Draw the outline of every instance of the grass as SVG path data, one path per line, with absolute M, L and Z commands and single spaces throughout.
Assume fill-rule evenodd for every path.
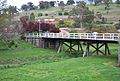
M 34 48 L 36 47 L 27 43 L 22 43 L 19 47 L 13 50 L 14 49 L 6 50 L 0 50 L 0 65 L 8 65 L 5 67 L 0 66 L 0 81 L 119 81 L 120 73 L 120 68 L 116 67 L 117 61 L 117 45 L 111 44 L 110 46 L 111 54 L 113 55 L 109 56 L 103 56 L 101 55 L 97 56 L 93 56 L 82 58 L 84 57 L 73 58 L 67 57 L 66 53 L 56 54 L 56 51 L 50 49 L 46 49 Z M 14 66 L 17 64 L 18 64 L 18 66 Z M 9 65 L 14 64 L 11 66 Z
M 19 47 L 13 50 L 13 49 L 6 50 L 8 49 L 4 50 L 0 50 L 0 65 L 6 65 L 10 64 L 8 65 L 13 64 L 25 64 L 23 63 L 39 60 L 44 58 L 49 59 L 47 58 L 51 57 L 55 56 L 56 52 L 53 50 L 48 49 L 48 50 L 45 49 L 35 48 L 35 46 L 31 45 L 28 43 L 21 43 L 23 44 L 19 45 Z

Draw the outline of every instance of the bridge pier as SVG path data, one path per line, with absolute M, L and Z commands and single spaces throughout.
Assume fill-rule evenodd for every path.
M 93 42 L 95 43 L 91 42 L 87 42 L 86 45 L 87 43 L 87 50 L 86 51 L 90 54 L 91 53 L 92 54 L 96 53 L 96 55 L 102 54 L 106 56 L 109 55 L 110 55 L 110 51 L 108 45 L 108 43 L 104 42 L 103 43 L 99 42 Z M 90 47 L 96 49 L 93 51 L 91 50 L 93 52 L 90 52 L 90 48 Z M 102 48 L 102 49 L 101 50 L 101 48 Z M 103 50 L 103 48 L 104 48 L 104 49 Z
M 118 67 L 120 67 L 120 41 L 117 43 L 119 43 L 118 54 Z
M 71 53 L 72 52 L 79 52 L 83 53 L 83 49 L 82 45 L 80 41 L 74 42 L 76 41 L 66 41 L 62 43 L 64 44 L 62 45 L 64 45 L 68 48 L 64 51 L 69 52 Z

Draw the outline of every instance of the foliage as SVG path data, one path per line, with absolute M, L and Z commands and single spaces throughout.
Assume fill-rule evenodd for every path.
M 30 22 L 34 23 L 35 21 L 35 17 L 34 13 L 31 13 L 30 16 Z
M 28 5 L 27 4 L 23 4 L 21 7 L 21 10 L 26 11 L 28 11 Z
M 15 31 L 8 31 L 12 22 L 11 19 L 14 15 L 14 12 L 12 11 L 13 7 L 6 8 L 5 6 L 6 2 L 6 0 L 0 0 L 0 11 L 4 12 L 2 13 L 0 13 L 0 42 L 3 42 L 7 48 L 9 44 L 9 42 L 13 40 L 15 36 Z M 12 12 L 10 14 L 6 13 L 8 12 Z M 12 26 L 14 27 L 13 24 Z
M 111 0 L 103 0 L 103 2 L 105 5 L 105 10 L 109 9 Z
M 65 8 L 65 4 L 64 1 L 60 1 L 59 6 L 60 7 L 63 12 Z
M 28 2 L 27 4 L 23 4 L 21 7 L 22 10 L 24 11 L 28 11 L 37 9 L 38 7 L 33 4 L 32 2 Z
M 48 16 L 48 13 L 45 13 L 45 16 Z
M 119 22 L 115 24 L 115 27 L 118 29 L 120 29 L 120 20 Z
M 67 20 L 58 20 L 60 21 L 56 22 L 56 26 L 59 27 L 65 27 L 70 28 L 70 27 L 74 21 L 75 20 L 69 19 Z
M 74 28 L 80 28 L 81 24 L 79 23 L 81 23 L 80 20 L 76 18 L 76 19 L 73 20 L 76 21 L 72 24 Z
M 30 22 L 29 23 L 28 18 L 27 16 L 24 16 L 20 18 L 21 21 L 23 25 L 22 29 L 23 27 L 24 31 L 23 33 L 30 32 L 39 32 L 39 29 L 43 31 L 44 32 L 49 31 L 50 32 L 59 33 L 60 32 L 59 28 L 55 27 L 55 25 L 53 24 L 43 22 L 43 23 L 36 22 L 32 23 L 34 22 Z
M 51 7 L 55 7 L 55 1 L 50 1 L 50 5 Z
M 87 23 L 92 23 L 94 19 L 94 12 L 90 11 L 88 7 L 87 7 L 85 2 L 83 1 L 79 1 L 81 2 L 78 2 L 77 6 L 70 11 L 70 16 L 72 16 L 75 21 L 75 25 L 78 27 L 82 27 L 82 24 Z M 80 24 L 79 25 L 79 23 L 80 23 Z
M 38 17 L 43 16 L 43 14 L 42 13 L 38 13 Z
M 28 10 L 34 10 L 34 6 L 32 2 L 28 2 L 27 4 L 28 6 Z
M 95 27 L 92 27 L 91 30 L 93 32 L 106 33 L 116 33 L 117 31 L 116 27 L 114 25 L 108 24 L 104 25 L 106 24 L 102 24 L 98 25 L 95 25 Z
M 59 12 L 58 15 L 61 16 L 63 15 L 62 12 Z
M 68 12 L 64 12 L 64 15 L 69 15 L 69 13 Z
M 68 0 L 67 3 L 67 5 L 71 5 L 75 3 L 74 0 Z
M 50 3 L 47 1 L 40 1 L 38 7 L 39 5 L 39 9 L 48 9 L 50 7 Z

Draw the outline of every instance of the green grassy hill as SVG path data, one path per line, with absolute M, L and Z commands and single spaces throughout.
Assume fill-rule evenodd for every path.
M 95 5 L 86 5 L 88 6 L 90 10 L 94 10 L 96 12 L 101 12 L 104 17 L 108 18 L 108 20 L 113 21 L 118 21 L 120 18 L 120 14 L 119 16 L 120 12 L 120 8 L 115 6 L 117 5 L 115 4 L 110 4 L 110 9 L 109 10 L 105 10 L 105 5 L 101 4 L 103 5 L 93 6 Z M 23 15 L 21 16 L 26 15 L 27 12 L 28 16 L 31 12 L 34 12 L 37 18 L 53 18 L 50 16 L 54 16 L 54 18 L 67 18 L 67 17 L 63 15 L 64 16 L 59 16 L 58 13 L 61 12 L 62 12 L 60 8 L 61 7 L 55 7 L 47 9 L 35 10 L 21 13 L 20 16 Z M 69 12 L 72 8 L 76 7 L 73 5 L 69 5 L 71 6 L 66 6 L 64 12 Z M 38 17 L 38 13 L 43 13 L 43 15 L 42 17 Z M 44 14 L 46 14 L 46 13 L 50 15 L 46 16 Z M 107 13 L 108 11 L 108 15 Z

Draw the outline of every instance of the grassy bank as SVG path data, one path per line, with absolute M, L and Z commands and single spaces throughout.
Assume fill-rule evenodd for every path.
M 27 43 L 22 43 L 19 47 L 13 50 L 14 49 L 4 50 L 0 50 L 0 81 L 119 81 L 120 73 L 120 68 L 118 68 L 116 67 L 117 61 L 117 45 L 111 44 L 110 46 L 111 54 L 113 55 L 109 56 L 102 56 L 104 55 L 85 57 L 86 58 L 81 57 L 75 58 L 67 56 L 66 53 L 57 54 L 56 51 L 50 49 L 46 49 L 34 48 L 36 47 Z M 4 67 L 3 66 L 3 65 L 8 65 Z

